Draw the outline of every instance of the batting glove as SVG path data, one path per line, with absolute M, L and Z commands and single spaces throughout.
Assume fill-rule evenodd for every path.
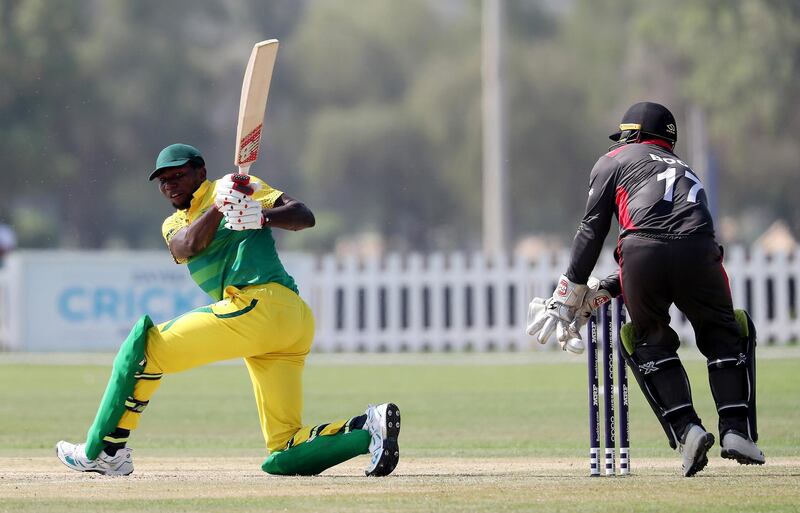
M 250 181 L 250 177 L 246 175 L 239 175 L 229 174 L 216 181 L 215 186 L 215 204 L 221 211 L 223 206 L 230 204 L 238 204 L 247 199 L 250 199 L 254 193 L 260 189 L 260 183 Z
M 255 230 L 263 228 L 264 224 L 263 216 L 254 216 L 248 219 L 240 218 L 225 223 L 224 227 L 230 230 L 234 231 Z
M 260 202 L 250 199 L 246 199 L 239 203 L 230 203 L 222 206 L 220 210 L 223 214 L 225 224 L 225 228 L 238 231 L 250 229 L 260 229 L 264 224 L 264 219 Z

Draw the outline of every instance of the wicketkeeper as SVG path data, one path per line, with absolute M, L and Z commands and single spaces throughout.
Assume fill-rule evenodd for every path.
M 706 431 L 693 406 L 689 380 L 677 354 L 680 339 L 670 326 L 669 308 L 673 303 L 685 314 L 695 331 L 697 347 L 707 359 L 709 381 L 718 412 L 722 457 L 736 460 L 742 464 L 764 464 L 764 456 L 757 446 L 755 386 L 755 328 L 746 312 L 733 309 L 730 289 L 723 265 L 723 249 L 714 239 L 714 228 L 701 179 L 673 151 L 678 132 L 673 115 L 663 105 L 643 101 L 629 108 L 611 139 L 616 142 L 591 170 L 586 211 L 573 241 L 570 264 L 550 299 L 534 298 L 529 308 L 528 332 L 544 344 L 554 333 L 563 349 L 580 354 L 584 348 L 579 332 L 595 308 L 622 294 L 632 322 L 622 329 L 623 355 L 662 426 L 672 448 L 681 451 L 684 476 L 691 476 L 704 468 L 715 437 Z M 590 277 L 614 215 L 619 222 L 619 240 L 614 254 L 620 270 L 601 281 Z
M 71 469 L 110 475 L 127 475 L 133 472 L 132 450 L 125 445 L 165 375 L 217 361 L 243 357 L 251 378 L 268 455 L 261 468 L 267 473 L 283 475 L 313 475 L 358 455 L 370 453 L 370 461 L 364 473 L 371 477 L 391 474 L 399 459 L 400 412 L 391 402 L 368 407 L 364 414 L 323 424 L 304 426 L 301 419 L 303 405 L 302 374 L 314 335 L 314 316 L 278 257 L 271 229 L 301 230 L 315 225 L 313 213 L 303 204 L 256 178 L 227 175 L 214 182 L 207 180 L 204 160 L 197 149 L 185 144 L 174 144 L 161 151 L 149 179 L 158 181 L 160 191 L 177 211 L 163 222 L 163 236 L 176 263 L 186 264 L 192 279 L 216 301 L 155 326 L 146 314 L 138 321 L 119 350 L 107 388 L 85 443 L 76 444 L 60 441 L 56 448 L 58 458 Z

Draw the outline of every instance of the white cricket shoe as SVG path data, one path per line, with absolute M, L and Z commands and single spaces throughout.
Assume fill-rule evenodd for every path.
M 705 431 L 701 426 L 694 424 L 690 424 L 687 428 L 678 449 L 682 456 L 682 469 L 685 477 L 691 477 L 705 467 L 708 462 L 707 453 L 713 445 L 715 440 L 713 435 Z
M 398 406 L 392 403 L 385 403 L 377 406 L 369 405 L 366 411 L 367 419 L 363 427 L 370 433 L 371 438 L 369 448 L 371 460 L 365 471 L 365 476 L 385 476 L 390 474 L 395 468 L 399 460 L 399 450 L 398 439 L 400 428 L 400 412 Z
M 85 444 L 74 444 L 64 441 L 59 441 L 56 446 L 56 450 L 57 456 L 62 463 L 71 469 L 83 472 L 95 472 L 103 475 L 114 476 L 123 476 L 131 474 L 134 469 L 132 461 L 132 449 L 128 448 L 119 448 L 114 456 L 110 456 L 103 452 L 94 460 L 88 459 L 85 452 Z
M 734 431 L 729 431 L 722 437 L 721 448 L 721 457 L 735 460 L 739 463 L 745 465 L 761 465 L 765 463 L 765 458 L 763 453 L 752 440 Z

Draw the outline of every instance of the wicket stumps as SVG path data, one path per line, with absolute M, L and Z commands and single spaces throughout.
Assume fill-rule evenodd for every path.
M 599 315 L 593 315 L 588 322 L 588 337 L 587 351 L 588 355 L 590 460 L 590 476 L 600 476 L 599 460 L 600 444 L 600 407 L 599 400 L 600 392 L 598 370 L 598 342 L 600 340 L 603 366 L 604 432 L 604 472 L 606 476 L 616 475 L 615 459 L 616 447 L 616 420 L 614 398 L 614 345 L 617 349 L 619 384 L 616 388 L 619 406 L 620 456 L 620 475 L 626 475 L 630 472 L 629 451 L 629 413 L 627 371 L 622 354 L 623 349 L 620 334 L 621 327 L 625 322 L 625 314 L 624 305 L 621 299 L 617 299 L 613 301 L 614 307 L 613 316 L 609 303 L 602 305 L 599 310 Z M 603 332 L 598 337 L 598 328 Z M 616 334 L 616 343 L 612 342 Z

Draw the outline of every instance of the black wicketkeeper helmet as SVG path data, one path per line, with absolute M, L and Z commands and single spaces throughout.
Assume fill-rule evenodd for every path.
M 621 144 L 640 141 L 640 134 L 648 134 L 669 141 L 674 145 L 677 141 L 677 127 L 674 117 L 670 111 L 662 105 L 651 102 L 640 102 L 631 106 L 624 115 L 619 126 L 619 131 L 609 136 L 611 140 Z

